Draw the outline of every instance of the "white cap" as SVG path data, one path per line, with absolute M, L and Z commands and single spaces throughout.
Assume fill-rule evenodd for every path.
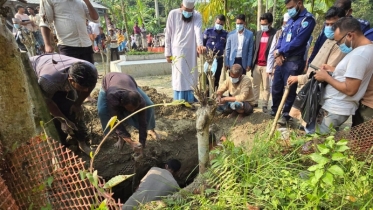
M 193 9 L 195 4 L 195 0 L 183 0 L 183 6 L 187 8 L 188 9 Z
M 286 22 L 290 19 L 290 15 L 287 13 L 285 13 L 283 19 L 284 22 Z

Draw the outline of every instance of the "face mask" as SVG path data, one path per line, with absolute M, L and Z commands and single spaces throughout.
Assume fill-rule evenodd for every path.
M 223 28 L 223 26 L 219 24 L 215 24 L 215 29 L 218 30 L 222 30 Z
M 261 29 L 263 32 L 267 32 L 269 30 L 269 26 L 267 25 L 261 25 Z
M 239 78 L 234 78 L 230 77 L 232 84 L 235 84 L 239 82 Z
M 236 24 L 236 27 L 237 31 L 242 31 L 244 27 L 243 24 Z
M 339 46 L 340 49 L 342 53 L 348 54 L 349 53 L 353 50 L 352 47 L 352 39 L 351 42 L 351 47 L 349 47 L 344 43 L 340 45 Z
M 182 14 L 185 18 L 189 18 L 192 17 L 193 13 L 194 12 L 188 12 L 184 10 L 183 9 Z
M 326 26 L 324 30 L 324 32 L 325 36 L 329 39 L 334 39 L 334 31 L 332 30 L 332 26 Z
M 14 24 L 14 28 L 19 29 L 20 28 L 19 24 Z
M 294 8 L 288 9 L 288 13 L 291 18 L 295 17 L 298 13 L 298 11 L 297 7 L 292 7 Z

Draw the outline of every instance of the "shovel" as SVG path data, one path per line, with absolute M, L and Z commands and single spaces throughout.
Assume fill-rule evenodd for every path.
M 288 85 L 284 87 L 285 89 L 281 102 L 275 116 L 275 118 L 273 122 L 269 137 L 270 140 L 273 137 L 275 130 L 277 126 L 277 123 L 280 117 L 281 112 L 289 93 L 289 88 L 290 86 Z

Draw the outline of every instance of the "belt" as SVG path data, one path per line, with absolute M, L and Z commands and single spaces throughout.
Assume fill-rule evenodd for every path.
M 289 56 L 291 57 L 286 57 L 284 61 L 285 62 L 299 61 L 300 60 L 304 58 L 304 56 Z

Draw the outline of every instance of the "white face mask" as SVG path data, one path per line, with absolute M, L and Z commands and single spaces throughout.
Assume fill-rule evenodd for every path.
M 267 25 L 261 25 L 261 29 L 263 32 L 267 32 L 269 30 L 269 26 Z
M 230 77 L 232 84 L 235 84 L 239 82 L 239 78 L 234 78 Z

